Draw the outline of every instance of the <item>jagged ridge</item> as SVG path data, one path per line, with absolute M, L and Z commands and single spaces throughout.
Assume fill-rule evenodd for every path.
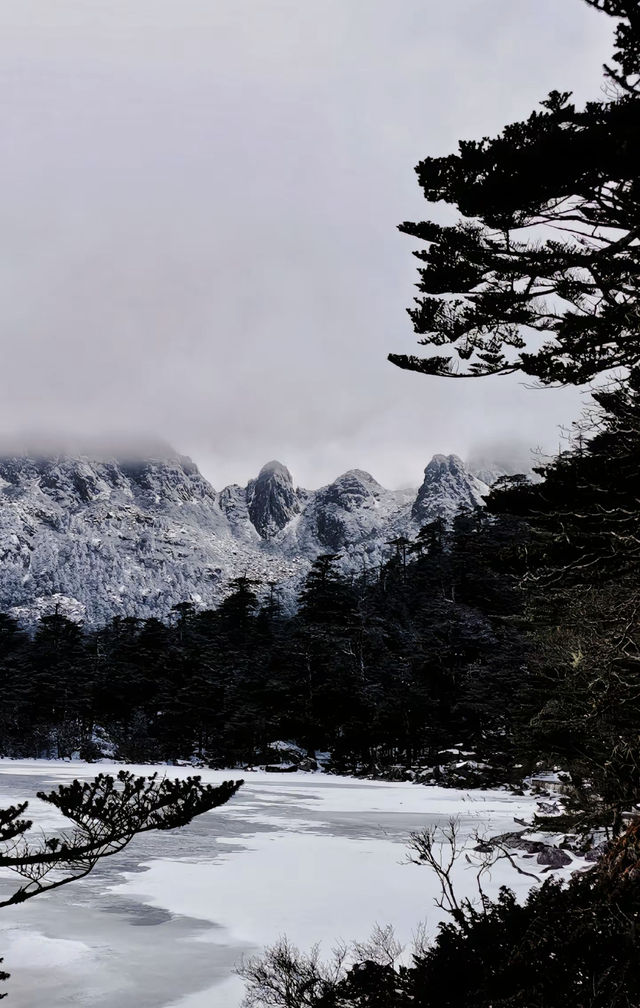
M 314 558 L 321 552 L 341 552 L 341 566 L 352 571 L 375 567 L 390 555 L 389 539 L 401 534 L 414 534 L 420 526 L 440 515 L 449 520 L 460 507 L 480 504 L 487 489 L 455 456 L 435 456 L 427 467 L 420 491 L 388 491 L 366 472 L 353 469 L 315 492 L 294 487 L 290 471 L 279 462 L 268 463 L 246 487 L 232 485 L 217 493 L 190 459 L 169 452 L 142 459 L 77 456 L 3 456 L 0 461 L 0 610 L 12 610 L 27 624 L 55 606 L 97 625 L 115 616 L 166 617 L 175 604 L 190 598 L 202 606 L 214 605 L 224 596 L 232 579 L 241 575 L 281 585 L 285 600 L 291 600 Z

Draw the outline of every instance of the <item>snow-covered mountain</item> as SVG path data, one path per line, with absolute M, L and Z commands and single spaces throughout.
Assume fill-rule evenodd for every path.
M 472 509 L 480 503 L 489 490 L 488 485 L 469 473 L 460 459 L 454 455 L 445 456 L 439 454 L 434 456 L 425 469 L 423 483 L 412 506 L 412 519 L 420 528 L 433 519 L 434 514 L 449 520 L 463 507 Z
M 353 469 L 319 490 L 309 491 L 295 487 L 289 470 L 279 462 L 269 462 L 245 488 L 234 484 L 217 493 L 191 460 L 164 449 L 143 459 L 58 455 L 0 456 L 0 611 L 12 611 L 26 624 L 57 607 L 73 618 L 100 624 L 115 615 L 166 616 L 175 604 L 190 598 L 203 607 L 217 603 L 228 591 L 230 582 L 239 575 L 281 586 L 285 598 L 291 598 L 318 553 L 340 553 L 340 562 L 346 570 L 359 571 L 377 566 L 390 554 L 389 540 L 401 534 L 410 535 L 439 515 L 448 520 L 463 506 L 480 505 L 488 487 L 469 473 L 457 457 L 437 455 L 428 463 L 420 490 L 388 491 L 366 472 Z

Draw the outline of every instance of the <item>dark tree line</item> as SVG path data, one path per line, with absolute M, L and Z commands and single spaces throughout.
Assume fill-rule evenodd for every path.
M 535 713 L 528 725 L 529 744 L 571 772 L 571 799 L 579 819 L 586 827 L 592 821 L 607 821 L 619 829 L 622 815 L 640 802 L 640 527 L 640 373 L 633 371 L 624 382 L 616 382 L 594 393 L 595 408 L 578 429 L 572 448 L 541 470 L 544 480 L 528 487 L 513 485 L 494 497 L 492 506 L 518 516 L 530 529 L 527 572 L 523 584 L 533 645 L 528 664 L 538 697 L 531 700 Z

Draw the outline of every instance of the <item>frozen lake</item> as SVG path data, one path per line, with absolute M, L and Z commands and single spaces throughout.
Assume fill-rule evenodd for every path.
M 420 921 L 432 932 L 443 914 L 433 905 L 438 885 L 427 869 L 405 863 L 407 834 L 456 815 L 466 836 L 477 830 L 497 833 L 516 828 L 513 819 L 530 815 L 534 802 L 499 791 L 465 792 L 397 783 L 366 782 L 317 774 L 277 774 L 201 771 L 202 779 L 212 782 L 244 776 L 246 784 L 229 803 L 177 831 L 135 838 L 128 850 L 103 863 L 86 879 L 2 912 L 0 951 L 12 976 L 8 987 L 12 1008 L 36 1008 L 45 988 L 47 1007 L 144 1008 L 239 1008 L 243 988 L 233 969 L 243 955 L 254 953 L 284 934 L 303 949 L 319 941 L 327 953 L 336 940 L 366 939 L 375 923 L 393 925 L 400 941 L 409 942 Z M 0 760 L 0 807 L 30 798 L 30 814 L 38 821 L 54 822 L 50 809 L 31 796 L 75 777 L 91 777 L 100 772 L 117 772 L 122 766 Z M 460 868 L 459 889 L 470 893 L 476 884 L 471 871 Z M 505 880 L 516 890 L 527 886 L 524 878 L 513 874 L 494 880 L 496 887 Z M 188 775 L 192 769 L 160 768 L 171 777 Z M 153 771 L 149 766 L 131 768 L 144 775 Z M 1 879 L 2 891 L 9 891 L 9 881 Z

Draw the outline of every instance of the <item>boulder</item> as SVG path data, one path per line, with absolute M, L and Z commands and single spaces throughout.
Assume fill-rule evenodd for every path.
M 564 867 L 571 863 L 572 859 L 566 852 L 555 846 L 543 845 L 543 849 L 538 853 L 537 862 L 539 864 L 548 866 L 551 868 L 559 868 Z
M 608 841 L 603 841 L 589 850 L 584 855 L 584 859 L 589 862 L 597 862 L 605 855 L 610 845 Z
M 538 801 L 537 804 L 540 813 L 548 815 L 557 815 L 560 811 L 558 804 L 554 802 L 546 802 Z
M 526 843 L 523 838 L 526 831 L 527 830 L 515 831 L 499 835 L 490 839 L 488 842 L 494 845 L 500 845 L 512 849 L 523 849 Z

